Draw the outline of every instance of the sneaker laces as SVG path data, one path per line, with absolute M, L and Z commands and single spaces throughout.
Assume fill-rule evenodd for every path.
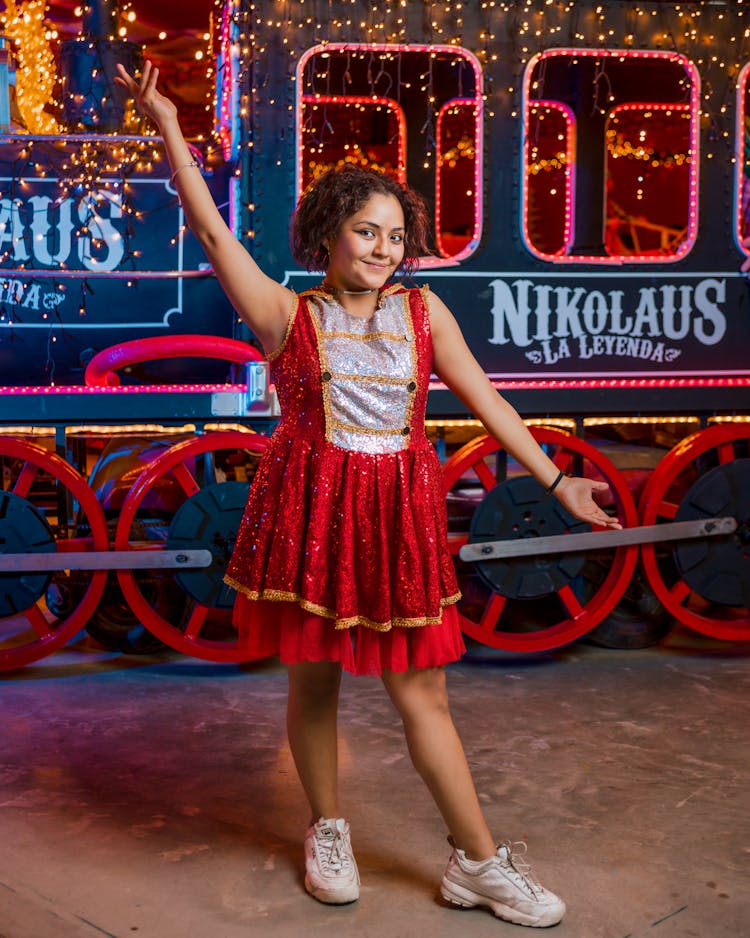
M 538 893 L 543 892 L 543 887 L 536 877 L 529 863 L 525 858 L 527 851 L 527 844 L 523 842 L 504 841 L 499 846 L 497 855 L 502 866 L 511 869 L 516 875 L 518 884 L 528 892 L 534 899 L 538 899 Z M 505 855 L 501 854 L 504 849 Z
M 319 862 L 324 872 L 338 873 L 350 867 L 350 853 L 345 834 L 335 826 L 328 826 L 322 830 L 317 831 L 315 838 Z

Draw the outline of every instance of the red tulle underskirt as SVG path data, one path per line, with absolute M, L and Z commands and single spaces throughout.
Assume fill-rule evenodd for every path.
M 297 602 L 253 600 L 239 592 L 235 602 L 233 619 L 239 633 L 240 646 L 247 650 L 249 660 L 278 655 L 283 664 L 317 661 L 336 661 L 345 671 L 358 675 L 378 675 L 388 671 L 395 672 L 438 667 L 458 660 L 466 650 L 461 633 L 456 604 L 444 606 L 439 624 L 410 627 L 394 627 L 386 633 L 362 626 L 336 630 L 333 620 L 303 610 Z

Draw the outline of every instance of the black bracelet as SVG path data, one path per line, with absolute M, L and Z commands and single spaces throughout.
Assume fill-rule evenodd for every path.
M 561 470 L 554 481 L 545 491 L 545 495 L 548 496 L 552 495 L 556 488 L 565 476 L 565 472 Z

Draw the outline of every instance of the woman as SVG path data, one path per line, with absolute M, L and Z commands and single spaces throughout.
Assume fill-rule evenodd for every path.
M 239 591 L 234 615 L 252 657 L 279 653 L 289 674 L 288 727 L 290 746 L 313 816 L 305 838 L 306 890 L 322 902 L 340 904 L 359 898 L 359 874 L 337 795 L 337 712 L 341 670 L 379 674 L 403 721 L 410 754 L 447 824 L 453 849 L 441 886 L 442 897 L 459 906 L 489 906 L 497 916 L 520 924 L 544 926 L 558 923 L 566 909 L 561 899 L 541 886 L 507 843 L 497 847 L 481 811 L 462 746 L 449 712 L 444 667 L 464 652 L 455 605 L 459 595 L 447 546 L 445 510 L 437 458 L 423 431 L 428 379 L 432 369 L 483 423 L 490 433 L 578 518 L 597 525 L 620 528 L 592 499 L 607 484 L 565 477 L 539 447 L 514 409 L 497 394 L 470 352 L 451 313 L 435 294 L 389 282 L 397 271 L 415 267 L 427 248 L 427 216 L 419 196 L 386 176 L 353 168 L 323 174 L 303 194 L 292 224 L 293 252 L 304 267 L 325 270 L 324 284 L 299 296 L 265 275 L 224 224 L 180 132 L 176 107 L 155 88 L 159 71 L 147 62 L 138 83 L 121 66 L 119 81 L 159 127 L 184 211 L 229 299 L 267 351 L 283 414 L 255 476 L 227 578 Z

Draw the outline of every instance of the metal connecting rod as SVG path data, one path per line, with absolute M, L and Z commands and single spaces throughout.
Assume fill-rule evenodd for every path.
M 95 552 L 79 551 L 30 554 L 0 554 L 0 573 L 6 574 L 32 572 L 51 572 L 63 570 L 112 570 L 123 569 L 130 570 L 159 568 L 164 569 L 175 568 L 184 569 L 209 567 L 213 560 L 211 552 L 205 549 L 194 550 L 159 550 L 101 551 Z
M 737 520 L 731 516 L 693 521 L 673 522 L 656 525 L 635 527 L 618 531 L 601 531 L 577 534 L 485 541 L 467 544 L 460 548 L 459 557 L 466 561 L 484 561 L 517 557 L 579 552 L 641 544 L 683 540 L 732 534 L 738 528 Z

